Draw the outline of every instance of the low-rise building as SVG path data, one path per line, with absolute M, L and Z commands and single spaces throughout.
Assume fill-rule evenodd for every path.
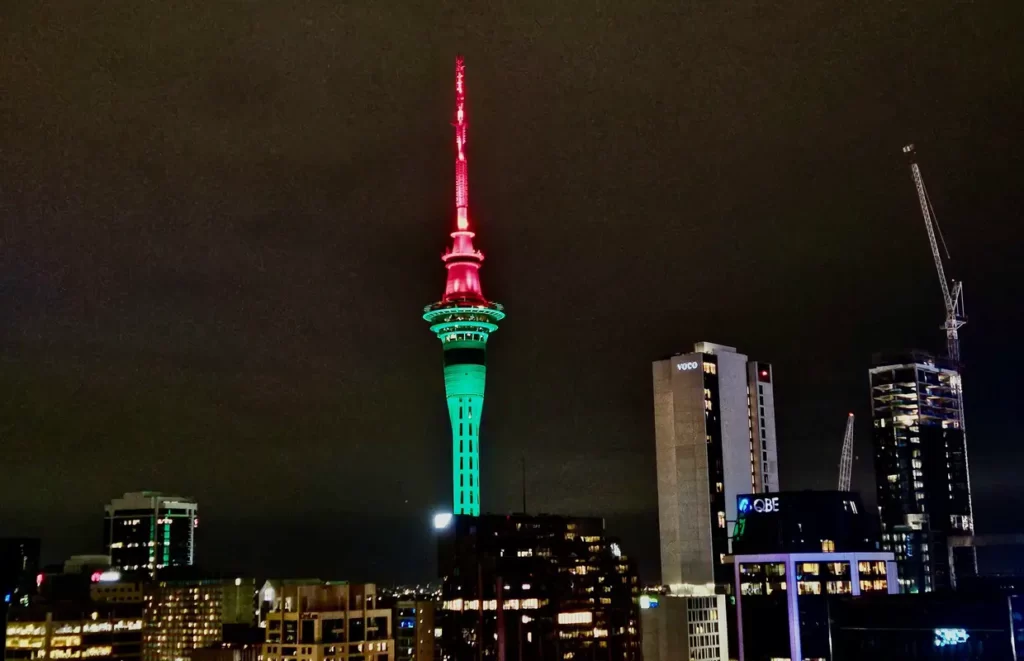
M 96 661 L 140 661 L 143 624 L 141 604 L 105 605 L 101 603 L 13 609 L 9 615 L 6 631 L 5 659 L 12 661 L 39 659 L 61 660 L 74 659 L 92 659 Z
M 728 637 L 726 627 L 726 597 L 709 590 L 698 594 L 645 594 L 640 596 L 640 614 L 643 656 L 644 661 L 728 661 Z
M 281 661 L 296 659 L 304 661 L 395 661 L 395 643 L 392 627 L 392 610 L 377 603 L 375 584 L 352 584 L 340 582 L 311 582 L 305 583 L 268 581 L 260 591 L 261 598 L 265 603 L 261 608 L 266 635 L 262 650 L 263 661 Z
M 993 590 L 951 593 L 880 595 L 839 599 L 832 603 L 829 612 L 832 646 L 831 661 L 861 661 L 865 659 L 897 659 L 911 661 L 937 659 L 958 660 L 1015 661 L 1024 649 L 1024 597 Z
M 253 625 L 255 617 L 254 599 L 256 582 L 250 578 L 181 578 L 171 580 L 160 579 L 149 585 L 145 595 L 144 661 L 180 661 L 188 657 L 193 650 L 207 647 L 223 642 L 225 625 L 236 624 Z
M 770 493 L 738 496 L 738 518 L 734 532 L 733 547 L 735 554 L 728 559 L 733 563 L 738 657 L 742 661 L 769 661 L 782 658 L 801 659 L 829 659 L 831 655 L 828 608 L 832 600 L 844 595 L 890 594 L 898 592 L 895 558 L 891 552 L 881 551 L 876 523 L 864 508 L 857 493 L 835 491 Z

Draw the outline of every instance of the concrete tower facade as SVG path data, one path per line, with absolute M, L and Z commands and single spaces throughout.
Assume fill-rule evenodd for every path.
M 730 551 L 730 530 L 737 520 L 737 495 L 779 491 L 772 369 L 769 363 L 752 361 L 731 347 L 701 341 L 692 352 L 653 363 L 653 374 L 662 582 L 677 591 L 728 586 L 732 569 L 722 561 Z
M 452 432 L 453 490 L 453 513 L 476 516 L 480 515 L 479 465 L 479 434 L 483 411 L 486 376 L 486 344 L 490 334 L 498 329 L 498 324 L 505 316 L 501 305 L 486 299 L 483 294 L 479 274 L 484 256 L 473 245 L 474 233 L 471 228 L 468 197 L 468 166 L 466 154 L 467 122 L 465 97 L 464 60 L 459 56 L 456 61 L 456 110 L 455 114 L 456 146 L 456 224 L 451 234 L 452 245 L 442 257 L 447 270 L 446 288 L 442 300 L 426 307 L 423 316 L 442 343 L 444 354 L 444 379 Z

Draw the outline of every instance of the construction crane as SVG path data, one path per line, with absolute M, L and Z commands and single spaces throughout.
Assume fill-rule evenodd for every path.
M 853 443 L 854 415 L 851 411 L 848 416 L 844 437 L 841 456 L 839 482 L 838 489 L 841 491 L 849 491 L 851 487 L 852 473 Z
M 948 260 L 949 254 L 936 219 L 916 158 L 916 153 L 913 143 L 903 147 L 903 153 L 908 156 L 914 182 L 943 296 L 945 309 L 945 320 L 942 327 L 946 331 L 947 343 L 947 355 L 957 373 L 951 381 L 951 385 L 956 401 L 958 418 L 957 422 L 964 437 L 964 460 L 967 485 L 968 512 L 966 530 L 972 534 L 974 529 L 973 514 L 970 486 L 970 473 L 966 449 L 966 428 L 961 377 L 960 373 L 961 363 L 958 332 L 967 322 L 964 310 L 962 282 L 947 279 L 939 247 L 940 239 Z M 977 560 L 975 555 L 973 561 L 977 570 Z
M 942 291 L 946 313 L 945 321 L 942 327 L 946 332 L 948 357 L 955 367 L 959 369 L 960 357 L 958 331 L 966 323 L 962 287 L 962 283 L 955 280 L 947 280 L 939 247 L 939 240 L 942 240 L 943 248 L 948 260 L 949 255 L 936 221 L 934 211 L 927 193 L 916 157 L 914 144 L 903 147 L 903 153 L 908 155 L 912 174 L 925 224 L 930 246 Z

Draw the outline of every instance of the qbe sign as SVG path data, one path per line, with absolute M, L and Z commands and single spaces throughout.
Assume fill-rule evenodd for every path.
M 755 498 L 745 497 L 740 497 L 738 510 L 742 514 L 748 513 L 752 511 L 758 513 L 769 513 L 778 512 L 780 509 L 779 497 L 774 497 Z

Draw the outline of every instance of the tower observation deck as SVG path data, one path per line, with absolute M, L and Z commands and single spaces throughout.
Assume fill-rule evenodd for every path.
M 474 234 L 469 216 L 468 169 L 466 154 L 467 122 L 465 98 L 464 60 L 460 56 L 456 60 L 456 94 L 455 131 L 456 152 L 455 183 L 456 213 L 455 226 L 451 234 L 452 244 L 442 258 L 448 273 L 443 299 L 425 307 L 423 318 L 441 341 L 444 354 L 444 380 L 452 432 L 453 513 L 476 516 L 480 515 L 479 434 L 483 411 L 486 376 L 486 344 L 490 334 L 498 329 L 498 324 L 505 316 L 502 306 L 485 298 L 482 291 L 479 274 L 484 257 L 473 245 Z

